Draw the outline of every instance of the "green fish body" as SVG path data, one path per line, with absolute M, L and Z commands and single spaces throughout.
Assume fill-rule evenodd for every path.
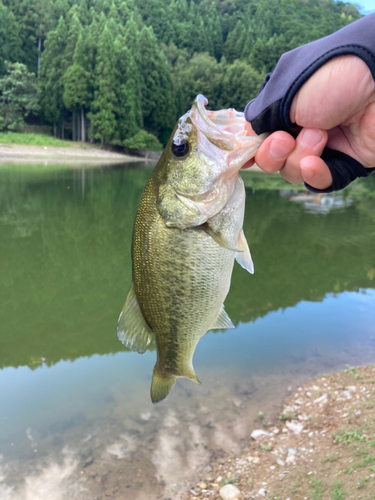
M 194 107 L 179 122 L 158 164 L 144 189 L 134 224 L 132 248 L 133 272 L 133 282 L 118 322 L 118 337 L 130 349 L 144 353 L 154 333 L 157 353 L 151 388 L 151 399 L 155 403 L 165 398 L 179 377 L 184 377 L 198 383 L 192 363 L 193 355 L 199 339 L 210 329 L 235 328 L 224 309 L 223 303 L 229 290 L 234 258 L 249 272 L 254 272 L 249 249 L 242 230 L 245 201 L 245 188 L 236 168 L 232 170 L 226 158 L 233 152 L 233 148 L 225 151 L 221 163 L 215 160 L 225 143 L 220 144 L 220 134 L 207 142 L 210 130 L 202 132 L 201 120 L 207 116 L 202 99 L 199 95 Z M 182 134 L 184 145 L 175 143 L 181 142 Z

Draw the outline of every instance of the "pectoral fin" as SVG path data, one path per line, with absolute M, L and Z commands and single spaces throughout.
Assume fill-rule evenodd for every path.
M 226 240 L 222 234 L 222 233 L 214 231 L 214 229 L 207 223 L 206 223 L 201 226 L 203 230 L 213 238 L 216 243 L 217 243 L 228 250 L 236 252 L 236 256 L 238 252 L 242 252 L 243 251 L 239 248 L 233 248 L 233 246 Z
M 250 273 L 253 274 L 254 272 L 254 268 L 249 248 L 246 238 L 242 229 L 241 230 L 238 237 L 237 244 L 238 248 L 242 251 L 236 253 L 236 259 L 239 264 Z
M 132 284 L 118 321 L 117 334 L 120 341 L 128 348 L 141 354 L 145 352 L 147 347 L 151 340 L 152 332 L 145 319 L 138 303 L 134 290 L 133 284 Z
M 223 304 L 222 306 L 218 316 L 215 321 L 211 329 L 226 329 L 235 328 L 235 327 L 232 322 L 225 310 Z

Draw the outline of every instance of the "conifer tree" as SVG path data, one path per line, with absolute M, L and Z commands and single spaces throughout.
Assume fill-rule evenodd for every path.
M 118 125 L 117 130 L 117 140 L 121 143 L 126 139 L 135 136 L 140 129 L 142 128 L 143 124 L 141 104 L 141 89 L 139 85 L 139 75 L 137 66 L 129 50 L 125 45 L 123 36 L 118 36 L 115 42 L 115 48 L 117 64 L 116 79 L 116 93 L 118 105 L 116 111 L 116 120 Z
M 160 134 L 165 129 L 170 131 L 174 127 L 175 113 L 175 97 L 170 68 L 167 60 L 164 54 L 159 48 L 154 34 L 152 28 L 144 27 L 141 32 L 139 41 L 142 58 L 142 64 L 140 68 L 139 67 L 142 81 L 142 109 L 144 124 L 146 128 Z
M 55 136 L 57 123 L 61 122 L 61 136 L 63 137 L 64 133 L 63 120 L 63 111 L 64 107 L 63 98 L 63 77 L 65 72 L 64 53 L 67 37 L 67 28 L 64 20 L 61 16 L 56 30 L 50 32 L 47 37 L 45 44 L 45 49 L 42 55 L 40 73 L 41 101 L 42 113 L 47 121 L 54 124 L 54 130 Z
M 14 62 L 21 60 L 21 44 L 18 25 L 16 22 L 14 15 L 9 9 L 2 4 L 0 0 L 0 76 L 6 72 L 5 61 Z
M 82 28 L 74 51 L 73 63 L 67 70 L 64 75 L 64 85 L 63 100 L 67 109 L 73 112 L 74 117 L 77 111 L 80 115 L 81 129 L 81 141 L 85 142 L 86 138 L 85 113 L 89 106 L 92 96 L 90 86 L 90 61 L 88 57 L 87 45 L 84 40 Z
M 116 91 L 115 87 L 116 83 L 116 60 L 114 48 L 114 41 L 108 26 L 106 25 L 99 39 L 98 50 L 96 55 L 95 68 L 95 82 L 94 99 L 91 105 L 91 110 L 89 117 L 91 121 L 94 137 L 100 140 L 101 144 L 110 143 L 115 134 L 116 128 L 116 112 L 117 106 Z
M 67 15 L 68 23 L 68 30 L 66 44 L 64 54 L 64 62 L 66 69 L 72 64 L 77 42 L 79 37 L 82 32 L 82 26 L 78 16 L 77 10 L 78 10 L 76 6 L 73 6 L 70 10 Z
M 7 0 L 4 2 L 11 9 L 16 19 L 18 26 L 22 52 L 21 61 L 26 64 L 30 71 L 37 73 L 39 65 L 43 42 L 47 34 L 51 30 L 52 0 Z

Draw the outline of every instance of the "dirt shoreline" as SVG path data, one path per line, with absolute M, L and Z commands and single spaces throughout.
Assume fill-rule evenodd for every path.
M 100 149 L 96 146 L 86 145 L 83 147 L 76 146 L 64 147 L 58 147 L 27 145 L 9 144 L 11 145 L 0 144 L 0 163 L 26 163 L 38 161 L 56 163 L 71 163 L 93 162 L 97 163 L 102 162 L 118 163 L 141 162 L 148 161 L 153 164 L 155 161 L 140 157 L 127 155 Z
M 0 144 L 0 163 L 34 163 L 40 161 L 55 164 L 60 164 L 69 163 L 70 165 L 86 163 L 110 163 L 108 164 L 117 163 L 146 162 L 152 165 L 157 163 L 156 159 L 147 158 L 123 154 L 100 149 L 96 146 L 88 144 L 81 146 L 60 147 L 10 144 Z M 249 171 L 254 172 L 264 172 L 257 165 L 253 165 Z
M 262 414 L 254 423 L 254 430 L 244 450 L 238 454 L 221 458 L 211 463 L 209 474 L 201 474 L 199 482 L 191 485 L 190 489 L 183 498 L 188 499 L 231 499 L 310 500 L 337 500 L 350 499 L 375 500 L 375 365 L 356 368 L 350 367 L 341 372 L 320 376 L 297 389 L 296 393 L 287 398 L 278 420 L 273 422 L 264 422 Z

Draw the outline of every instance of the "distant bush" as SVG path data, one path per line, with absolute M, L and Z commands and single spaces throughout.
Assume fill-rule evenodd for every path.
M 22 144 L 33 145 L 46 146 L 67 147 L 71 144 L 69 142 L 54 138 L 50 136 L 42 134 L 19 133 L 11 132 L 6 132 L 4 133 L 0 133 L 0 143 L 5 144 Z
M 123 144 L 126 148 L 144 150 L 159 151 L 163 149 L 163 146 L 155 136 L 141 129 L 136 135 L 131 138 L 124 140 Z

